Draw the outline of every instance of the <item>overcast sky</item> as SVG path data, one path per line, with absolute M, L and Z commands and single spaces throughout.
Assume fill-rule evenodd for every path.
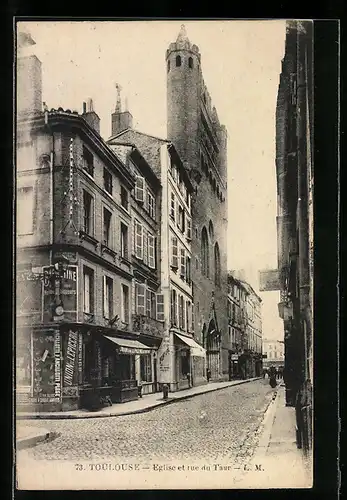
M 258 290 L 257 271 L 263 268 L 277 268 L 275 145 L 275 110 L 281 63 L 284 53 L 285 21 L 184 21 L 189 39 L 199 47 L 204 78 L 221 121 L 228 129 L 228 198 L 229 222 L 228 263 L 230 269 L 244 269 L 253 287 Z M 129 109 L 133 115 L 135 129 L 166 138 L 166 76 L 165 53 L 169 43 L 176 40 L 182 21 L 84 22 L 42 22 L 19 22 L 16 29 L 30 32 L 36 43 L 32 50 L 43 63 L 43 99 L 50 108 L 62 107 L 82 112 L 82 103 L 89 97 L 93 98 L 94 108 L 101 120 L 101 136 L 108 138 L 111 132 L 111 115 L 116 103 L 116 81 L 123 87 L 122 95 L 128 99 Z M 263 300 L 263 336 L 271 338 L 282 338 L 283 324 L 277 313 L 278 292 L 260 293 Z

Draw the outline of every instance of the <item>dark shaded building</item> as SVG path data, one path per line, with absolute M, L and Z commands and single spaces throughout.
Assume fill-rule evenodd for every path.
M 311 448 L 312 432 L 312 393 L 313 371 L 312 361 L 313 315 L 313 169 L 312 151 L 313 137 L 313 88 L 312 61 L 313 47 L 312 22 L 288 21 L 286 30 L 285 53 L 282 63 L 276 113 L 276 162 L 278 205 L 277 227 L 278 231 L 278 271 L 281 299 L 279 306 L 279 313 L 284 322 L 286 405 L 296 406 L 298 435 L 298 445 L 307 449 Z

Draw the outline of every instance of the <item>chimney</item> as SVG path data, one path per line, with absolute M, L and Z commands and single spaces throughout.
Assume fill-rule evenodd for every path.
M 94 111 L 93 106 L 93 100 L 90 98 L 88 98 L 87 102 L 83 102 L 83 111 L 82 115 L 89 125 L 99 134 L 100 134 L 100 119 L 96 112 Z
M 111 130 L 112 129 L 111 135 L 113 136 L 127 129 L 132 128 L 133 124 L 133 118 L 131 114 L 128 110 L 128 102 L 126 97 L 125 109 L 126 110 L 122 111 L 121 98 L 120 94 L 121 88 L 120 84 L 116 84 L 117 94 L 117 99 L 115 111 L 111 116 L 112 120 Z
M 17 61 L 17 113 L 33 113 L 42 111 L 42 65 L 40 60 L 34 54 L 30 53 L 31 49 L 35 42 L 28 33 L 18 32 L 17 47 L 18 52 Z

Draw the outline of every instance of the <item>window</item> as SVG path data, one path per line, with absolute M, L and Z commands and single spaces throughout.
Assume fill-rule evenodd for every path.
M 175 220 L 175 197 L 174 193 L 171 193 L 171 203 L 170 212 L 170 216 L 174 222 Z
M 136 221 L 135 222 L 135 256 L 140 259 L 143 259 L 143 228 L 141 224 Z
M 209 224 L 209 228 L 208 230 L 210 239 L 213 240 L 214 236 L 214 229 L 212 221 L 210 219 Z
M 168 60 L 167 63 L 167 72 L 171 71 L 170 70 L 170 60 Z
M 155 219 L 155 199 L 152 194 L 148 191 L 147 192 L 147 210 L 151 218 Z
M 124 323 L 129 324 L 129 288 L 127 285 L 123 284 L 121 286 L 121 298 L 122 302 L 121 311 L 121 321 Z
M 156 293 L 149 289 L 147 289 L 147 293 L 146 300 L 147 298 L 146 312 L 147 316 L 151 318 L 156 319 Z
M 94 165 L 93 156 L 91 152 L 84 146 L 83 145 L 83 149 L 82 160 L 83 168 L 89 175 L 93 177 L 94 173 Z
M 175 164 L 171 161 L 171 173 L 172 177 L 175 182 L 177 181 L 177 168 Z
M 136 283 L 135 285 L 135 289 L 136 309 L 136 313 L 139 315 L 145 315 L 145 285 L 143 284 Z
M 192 304 L 191 309 L 191 330 L 194 335 L 195 327 L 195 317 L 194 304 Z
M 121 222 L 121 257 L 127 259 L 128 257 L 128 226 Z
M 220 256 L 219 247 L 218 243 L 216 243 L 214 249 L 215 272 L 215 285 L 219 287 L 221 286 L 221 271 Z
M 179 298 L 179 305 L 178 303 L 179 309 L 179 328 L 183 328 L 184 320 L 184 299 L 183 295 L 180 295 Z
M 152 369 L 151 356 L 150 354 L 140 355 L 140 365 L 141 381 L 144 382 L 152 382 Z
M 172 245 L 171 247 L 172 251 L 171 256 L 172 254 L 171 265 L 172 267 L 176 269 L 178 268 L 178 244 L 177 237 L 172 237 Z
M 164 317 L 164 295 L 162 294 L 157 294 L 156 297 L 156 319 L 159 321 L 164 322 L 165 318 Z
M 181 65 L 181 57 L 182 56 L 178 55 L 176 57 L 176 67 L 180 67 Z
M 150 234 L 148 234 L 148 266 L 153 269 L 155 269 L 155 237 Z
M 112 308 L 113 300 L 113 281 L 110 277 L 104 276 L 103 279 L 103 314 L 104 318 L 109 319 L 111 319 L 113 314 Z
M 110 235 L 111 231 L 110 232 L 111 226 L 111 219 L 112 215 L 110 211 L 105 208 L 103 210 L 103 244 L 108 247 L 112 246 L 111 245 Z
M 84 312 L 88 314 L 92 314 L 94 310 L 94 271 L 84 266 L 83 279 L 84 301 L 83 308 Z
M 186 220 L 187 224 L 187 232 L 186 236 L 188 240 L 191 240 L 192 236 L 191 223 L 191 219 L 187 218 Z
M 18 211 L 17 214 L 17 233 L 20 235 L 29 234 L 33 234 L 34 196 L 34 192 L 33 187 L 25 187 L 18 189 L 17 204 Z
M 171 292 L 171 324 L 176 325 L 177 325 L 177 295 L 176 290 L 172 289 Z
M 135 191 L 135 199 L 138 201 L 143 203 L 144 201 L 144 190 L 145 182 L 143 177 L 137 176 L 136 180 Z
M 91 195 L 86 191 L 83 191 L 83 231 L 87 234 L 92 235 L 93 229 L 93 199 Z
M 207 231 L 205 227 L 204 226 L 202 230 L 201 243 L 201 260 L 202 266 L 201 270 L 203 275 L 207 277 L 209 277 L 209 247 Z
M 184 233 L 185 229 L 185 214 L 184 209 L 180 206 L 179 205 L 178 214 L 179 212 L 178 226 L 183 233 Z
M 111 196 L 113 187 L 112 184 L 112 175 L 105 167 L 103 172 L 104 184 L 104 188 Z
M 121 206 L 127 210 L 128 210 L 128 192 L 122 185 L 121 187 Z
M 189 285 L 191 282 L 191 261 L 190 257 L 187 256 L 186 259 L 186 280 Z
M 191 57 L 189 57 L 188 62 L 189 68 L 191 68 L 192 70 L 193 66 L 193 58 Z
M 185 253 L 185 249 L 183 248 L 181 248 L 180 255 L 180 275 L 182 279 L 185 279 L 186 277 L 186 264 Z

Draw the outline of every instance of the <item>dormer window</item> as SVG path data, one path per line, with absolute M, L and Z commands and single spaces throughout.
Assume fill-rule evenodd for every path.
M 181 57 L 182 56 L 178 55 L 176 57 L 176 67 L 180 67 L 181 65 Z

